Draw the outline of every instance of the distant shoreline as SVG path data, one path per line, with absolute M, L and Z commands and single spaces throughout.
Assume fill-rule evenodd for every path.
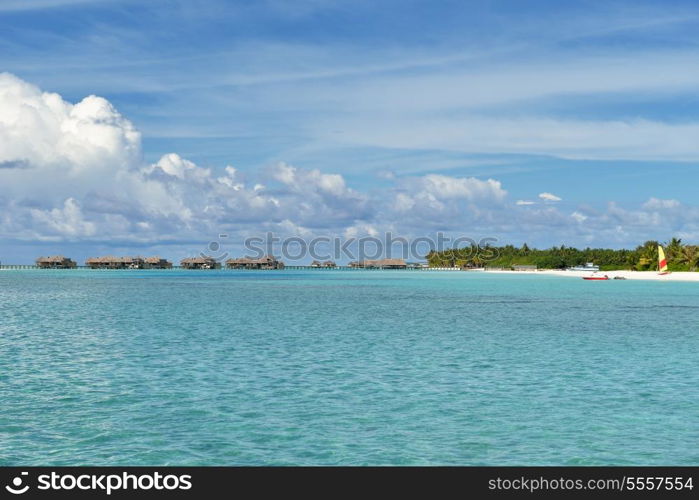
M 502 270 L 484 270 L 483 272 L 496 274 L 495 273 L 522 275 L 542 275 L 557 276 L 575 278 L 580 278 L 593 275 L 596 276 L 602 276 L 606 275 L 611 279 L 618 277 L 630 280 L 674 281 L 695 281 L 699 282 L 699 272 L 674 272 L 664 275 L 659 275 L 657 271 L 631 271 L 627 270 L 601 271 L 594 272 L 586 271 L 556 270 L 526 270 L 522 271 Z
M 333 268 L 320 268 L 309 266 L 289 266 L 283 270 L 296 271 L 311 270 L 320 272 L 325 271 L 378 271 L 382 270 L 391 272 L 406 271 L 454 272 L 459 271 L 475 273 L 522 275 L 555 276 L 573 278 L 580 278 L 588 276 L 607 276 L 611 279 L 617 277 L 631 280 L 699 282 L 699 272 L 672 272 L 666 275 L 660 275 L 655 271 L 634 271 L 624 270 L 602 271 L 581 271 L 546 269 L 530 270 L 474 269 L 446 268 L 396 269 L 385 269 L 360 268 L 345 266 L 337 266 Z M 253 272 L 258 271 L 262 272 L 269 271 L 273 272 L 279 270 L 234 270 L 230 269 L 204 270 L 191 270 L 179 267 L 175 267 L 171 269 L 93 269 L 86 267 L 81 267 L 74 269 L 42 269 L 46 271 L 69 271 L 74 270 L 93 271 L 97 273 L 105 271 L 120 271 L 124 272 L 135 271 L 190 271 L 194 272 L 221 271 L 240 271 Z M 0 265 L 0 271 L 25 270 L 43 270 L 36 266 L 26 265 Z

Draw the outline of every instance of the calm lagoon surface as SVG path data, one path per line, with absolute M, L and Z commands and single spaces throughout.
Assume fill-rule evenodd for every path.
M 282 464 L 645 465 L 697 465 L 699 456 L 699 283 L 626 281 L 595 282 L 550 276 L 411 271 L 66 271 L 0 271 L 0 465 L 273 465 Z

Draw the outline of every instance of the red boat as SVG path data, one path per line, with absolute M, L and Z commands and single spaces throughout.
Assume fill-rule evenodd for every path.
M 583 279 L 586 280 L 609 280 L 610 278 L 606 275 L 602 276 L 584 276 Z

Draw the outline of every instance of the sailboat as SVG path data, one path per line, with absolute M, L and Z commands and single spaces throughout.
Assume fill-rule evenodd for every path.
M 668 267 L 667 262 L 664 251 L 662 246 L 658 245 L 658 275 L 666 275 L 671 273 L 668 271 Z

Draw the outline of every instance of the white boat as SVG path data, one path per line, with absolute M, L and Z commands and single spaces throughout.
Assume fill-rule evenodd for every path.
M 575 266 L 567 269 L 570 271 L 586 271 L 595 272 L 599 271 L 599 266 L 593 264 L 593 263 L 589 262 L 582 266 Z

